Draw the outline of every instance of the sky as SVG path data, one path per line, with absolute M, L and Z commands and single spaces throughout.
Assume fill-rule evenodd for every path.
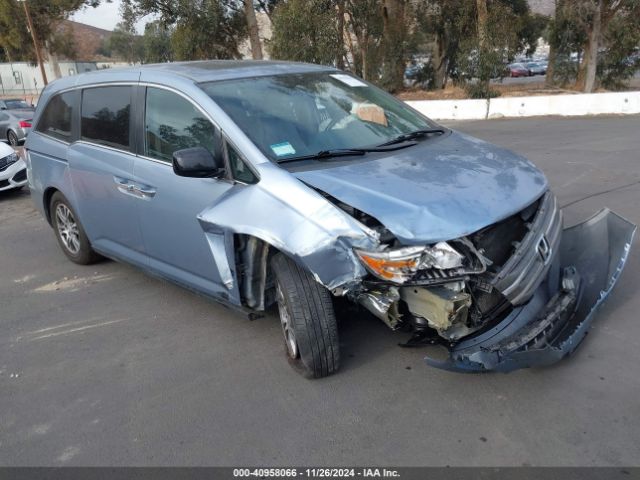
M 75 13 L 70 19 L 78 22 L 83 23 L 108 30 L 113 30 L 120 19 L 119 9 L 120 5 L 120 0 L 113 0 L 110 4 L 103 1 L 98 8 L 86 8 Z M 148 19 L 145 18 L 138 22 L 136 26 L 138 33 L 142 34 L 144 31 L 144 25 Z

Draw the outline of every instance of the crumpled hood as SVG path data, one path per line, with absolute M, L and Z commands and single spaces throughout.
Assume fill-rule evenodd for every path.
M 547 188 L 547 182 L 543 174 L 528 160 L 504 149 L 458 132 L 453 132 L 449 135 L 424 141 L 414 146 L 399 150 L 391 155 L 372 160 L 343 158 L 333 167 L 291 172 L 300 180 L 374 217 L 384 225 L 404 244 L 420 244 L 452 239 L 467 235 L 518 212 L 539 197 Z

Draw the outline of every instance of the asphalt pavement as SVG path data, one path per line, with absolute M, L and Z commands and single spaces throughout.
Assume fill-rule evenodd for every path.
M 278 319 L 273 313 L 253 322 L 181 288 L 146 275 L 132 267 L 107 260 L 87 268 L 70 263 L 59 249 L 51 229 L 33 208 L 27 189 L 0 196 L 0 465 L 332 465 L 419 465 L 486 466 L 553 465 L 638 465 L 640 461 L 640 295 L 640 242 L 636 241 L 618 286 L 600 311 L 590 334 L 574 356 L 554 367 L 503 374 L 457 374 L 429 368 L 422 361 L 424 350 L 397 347 L 407 336 L 391 332 L 378 319 L 365 315 L 342 314 L 340 329 L 343 363 L 339 374 L 319 381 L 304 380 L 286 364 Z M 558 118 L 538 118 L 458 123 L 450 126 L 524 154 L 542 168 L 565 209 L 565 224 L 574 224 L 605 206 L 640 224 L 640 117 Z

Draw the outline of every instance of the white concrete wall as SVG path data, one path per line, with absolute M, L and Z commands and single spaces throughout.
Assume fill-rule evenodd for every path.
M 488 102 L 485 100 L 435 100 L 431 101 L 412 101 L 406 102 L 411 106 L 430 118 L 437 119 L 456 119 L 461 120 L 485 118 L 488 111 Z
M 489 101 L 483 100 L 447 100 L 425 101 L 411 101 L 407 103 L 429 117 L 435 119 L 464 120 L 508 117 L 506 118 L 550 115 L 565 116 L 577 116 L 607 114 L 640 114 L 640 91 L 625 92 L 544 96 L 494 98 Z
M 44 85 L 39 66 L 24 62 L 14 62 L 10 63 L 0 63 L 0 94 L 7 96 L 14 96 L 37 95 L 42 91 Z M 94 70 L 97 68 L 95 62 L 79 62 L 59 61 L 59 65 L 62 76 L 67 76 Z M 48 61 L 45 65 L 45 71 L 49 82 L 56 78 L 56 77 Z

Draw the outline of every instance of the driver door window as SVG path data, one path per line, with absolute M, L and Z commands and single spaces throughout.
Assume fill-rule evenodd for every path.
M 145 128 L 145 141 L 144 156 L 171 164 L 173 152 L 181 149 L 202 146 L 214 154 L 216 141 L 215 128 L 209 120 L 191 103 L 182 97 L 172 92 L 163 89 L 148 87 L 146 95 Z

